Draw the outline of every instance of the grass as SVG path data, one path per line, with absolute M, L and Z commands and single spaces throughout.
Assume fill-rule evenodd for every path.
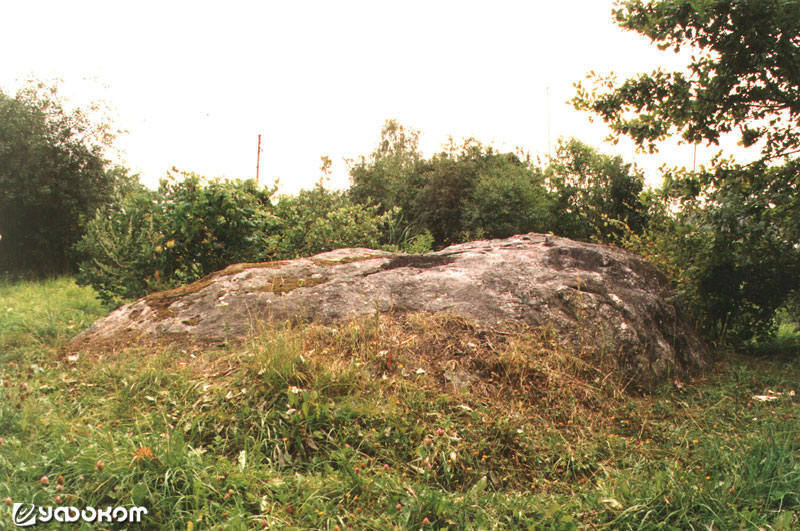
M 622 391 L 620 382 L 560 348 L 548 332 L 518 328 L 487 333 L 453 316 L 372 317 L 332 327 L 263 330 L 243 344 L 212 349 L 130 347 L 113 353 L 62 353 L 67 340 L 105 312 L 88 289 L 77 288 L 68 278 L 43 283 L 0 284 L 0 500 L 77 506 L 142 505 L 149 510 L 139 529 L 647 529 L 796 529 L 800 524 L 800 430 L 797 389 L 800 367 L 797 353 L 774 357 L 725 353 L 695 381 L 669 382 L 650 395 L 634 396 Z M 13 528 L 9 508 L 0 508 L 0 529 Z M 770 390 L 778 398 L 763 402 L 753 398 Z

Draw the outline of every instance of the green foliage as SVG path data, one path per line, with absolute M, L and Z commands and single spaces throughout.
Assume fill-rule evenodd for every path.
M 616 133 L 628 136 L 653 151 L 658 141 L 676 132 L 689 142 L 707 141 L 717 144 L 721 134 L 738 129 L 745 147 L 763 141 L 764 156 L 771 158 L 790 154 L 800 148 L 800 132 L 797 127 L 800 110 L 800 76 L 798 72 L 798 47 L 800 43 L 800 3 L 795 0 L 662 0 L 649 2 L 628 0 L 614 13 L 621 26 L 648 36 L 662 49 L 678 50 L 690 46 L 695 52 L 688 67 L 689 73 L 657 71 L 630 79 L 617 86 L 615 78 L 595 76 L 595 91 L 588 91 L 578 84 L 579 92 L 573 103 L 579 108 L 599 114 Z
M 549 225 L 550 214 L 549 197 L 540 171 L 511 153 L 501 154 L 471 138 L 458 147 L 452 142 L 441 152 L 425 160 L 418 151 L 418 133 L 407 130 L 394 121 L 387 121 L 381 133 L 381 141 L 368 160 L 364 158 L 350 168 L 352 180 L 350 195 L 355 201 L 377 206 L 380 212 L 394 210 L 406 241 L 426 232 L 433 236 L 433 246 L 438 247 L 480 237 L 506 237 L 520 233 L 545 230 Z
M 93 286 L 105 303 L 116 306 L 129 299 L 194 281 L 234 263 L 296 258 L 344 247 L 381 247 L 387 226 L 393 223 L 393 211 L 377 214 L 377 208 L 353 204 L 345 193 L 325 189 L 321 184 L 296 196 L 281 197 L 275 206 L 271 200 L 275 190 L 259 190 L 252 181 L 208 181 L 192 173 L 179 173 L 161 181 L 159 190 L 153 191 L 140 187 L 130 190 L 115 202 L 101 208 L 87 227 L 87 233 L 75 248 L 83 257 L 78 278 L 79 283 Z
M 410 211 L 415 189 L 418 187 L 420 165 L 423 159 L 418 147 L 419 132 L 405 128 L 395 120 L 387 120 L 381 130 L 381 138 L 379 144 L 368 159 L 362 156 L 358 161 L 350 165 L 351 185 L 348 193 L 355 203 L 378 206 L 380 213 L 398 207 L 405 212 Z
M 475 184 L 472 196 L 464 205 L 464 231 L 471 234 L 502 238 L 529 232 L 546 232 L 551 228 L 552 220 L 550 213 L 551 205 L 551 198 L 544 187 L 541 173 L 524 164 L 514 154 L 505 154 L 504 157 L 494 158 Z
M 76 265 L 69 249 L 82 235 L 96 208 L 109 200 L 117 187 L 130 182 L 130 178 L 122 168 L 110 168 L 104 154 L 113 137 L 107 124 L 94 124 L 82 110 L 67 111 L 60 99 L 55 86 L 49 87 L 42 84 L 29 84 L 12 97 L 0 92 L 0 237 L 0 271 L 37 276 L 69 271 Z
M 312 190 L 303 190 L 296 196 L 285 196 L 280 198 L 275 208 L 275 214 L 280 220 L 277 230 L 280 235 L 275 251 L 275 256 L 281 258 L 294 258 L 347 247 L 362 247 L 377 248 L 384 244 L 390 243 L 384 237 L 394 220 L 394 210 L 381 210 L 377 205 L 369 206 L 353 203 L 345 192 L 327 190 L 319 182 Z
M 164 243 L 162 230 L 164 221 L 154 194 L 146 189 L 132 191 L 118 201 L 99 209 L 94 219 L 89 222 L 86 234 L 74 248 L 86 259 L 79 266 L 78 282 L 83 285 L 92 285 L 102 300 L 113 306 L 121 304 L 125 299 L 132 298 L 164 286 L 161 276 L 154 278 L 157 268 L 156 247 Z
M 616 242 L 626 233 L 641 234 L 647 224 L 647 213 L 640 197 L 644 188 L 644 176 L 632 164 L 624 162 L 621 157 L 606 155 L 576 139 L 559 140 L 556 157 L 544 170 L 549 187 L 554 190 L 553 213 L 554 233 L 579 240 L 596 240 L 604 242 Z
M 433 249 L 434 239 L 432 234 L 428 230 L 424 230 L 420 233 L 403 242 L 401 249 L 405 252 L 412 254 L 423 253 L 431 251 Z
M 421 185 L 414 202 L 414 217 L 433 234 L 435 243 L 440 246 L 482 237 L 494 238 L 535 231 L 544 231 L 549 224 L 549 198 L 540 172 L 511 153 L 502 154 L 471 139 L 458 148 L 452 142 L 446 150 L 435 155 L 423 166 L 420 179 Z
M 163 253 L 164 275 L 182 282 L 190 281 L 220 269 L 232 263 L 268 257 L 278 243 L 273 231 L 280 221 L 271 213 L 270 199 L 275 190 L 264 190 L 257 187 L 254 181 L 207 181 L 193 173 L 182 173 L 179 180 L 173 174 L 168 180 L 162 180 L 157 195 L 166 219 L 166 229 Z
M 233 263 L 268 259 L 276 252 L 278 241 L 275 230 L 280 221 L 271 213 L 270 197 L 273 192 L 258 190 L 252 182 L 206 181 L 197 175 L 184 173 L 161 181 L 158 191 L 151 191 L 141 187 L 127 193 L 116 202 L 99 209 L 94 219 L 88 224 L 87 233 L 75 248 L 84 257 L 78 278 L 80 283 L 92 285 L 106 303 L 117 305 L 128 299 L 196 280 Z
M 670 199 L 676 195 L 675 187 L 692 186 L 699 176 L 685 170 L 671 170 L 666 173 L 665 189 L 646 195 L 651 217 L 647 229 L 640 234 L 627 233 L 622 241 L 623 245 L 650 260 L 675 281 L 677 294 L 683 303 L 691 310 L 702 330 L 713 339 L 725 338 L 741 343 L 753 338 L 766 339 L 776 330 L 775 311 L 792 305 L 799 286 L 800 258 L 793 237 L 776 218 L 782 216 L 781 207 L 770 202 L 779 197 L 788 203 L 796 200 L 789 194 L 770 197 L 768 180 L 774 184 L 791 185 L 792 180 L 776 179 L 772 173 L 782 169 L 766 167 L 753 178 L 752 169 L 720 161 L 715 172 L 726 172 L 731 177 L 719 182 L 719 188 L 698 198 Z
M 792 293 L 800 292 L 800 240 L 793 211 L 798 213 L 796 192 L 789 191 L 800 183 L 796 168 L 788 176 L 786 170 L 798 164 L 796 160 L 782 167 L 769 167 L 757 163 L 748 167 L 722 162 L 716 165 L 712 188 L 703 198 L 703 204 L 694 203 L 679 214 L 678 218 L 699 233 L 692 238 L 703 245 L 695 245 L 695 254 L 685 258 L 696 284 L 702 324 L 717 335 L 741 342 L 753 337 L 764 338 L 774 333 L 775 311 L 791 302 Z
M 627 135 L 652 152 L 657 142 L 676 132 L 688 142 L 717 144 L 722 134 L 738 130 L 743 146 L 761 147 L 761 159 L 745 166 L 719 158 L 697 172 L 674 170 L 667 172 L 664 191 L 676 208 L 676 224 L 689 232 L 691 254 L 664 248 L 687 272 L 683 289 L 712 337 L 740 340 L 771 334 L 776 310 L 788 304 L 800 290 L 800 204 L 798 200 L 800 136 L 800 81 L 798 54 L 800 43 L 800 3 L 794 0 L 747 0 L 735 2 L 719 0 L 666 0 L 647 2 L 630 0 L 615 15 L 622 26 L 648 36 L 662 49 L 692 46 L 695 51 L 687 73 L 658 71 L 617 84 L 613 78 L 598 78 L 592 91 L 579 86 L 574 106 L 599 114 L 617 135 Z M 672 245 L 685 246 L 684 242 L 673 238 Z

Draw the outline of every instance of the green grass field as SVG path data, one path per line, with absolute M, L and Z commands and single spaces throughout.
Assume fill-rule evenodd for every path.
M 64 352 L 67 340 L 105 313 L 90 289 L 77 287 L 69 278 L 43 282 L 0 284 L 0 500 L 0 529 L 13 529 L 10 505 L 14 502 L 85 507 L 144 505 L 150 513 L 130 529 L 341 529 L 551 529 L 788 530 L 800 527 L 800 355 L 785 337 L 780 355 L 719 353 L 711 368 L 692 381 L 670 382 L 645 397 L 626 393 L 611 375 L 598 375 L 584 361 L 560 350 L 553 339 L 531 330 L 488 336 L 458 318 L 417 315 L 396 318 L 374 317 L 331 327 L 267 330 L 240 345 L 211 349 L 134 347 L 114 352 Z M 467 366 L 482 377 L 460 387 L 452 375 Z M 83 524 L 86 529 L 119 528 L 116 524 Z M 773 393 L 775 400 L 761 401 L 753 396 Z M 64 529 L 81 529 L 81 524 L 62 524 Z

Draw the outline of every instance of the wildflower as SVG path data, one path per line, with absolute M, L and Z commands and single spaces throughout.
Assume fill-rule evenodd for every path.
M 59 495 L 58 494 L 55 498 L 55 503 L 60 505 L 62 502 L 62 497 Z
M 104 470 L 104 464 L 102 460 L 98 460 L 96 464 L 96 469 L 100 471 Z
M 138 462 L 147 459 L 149 460 L 154 458 L 154 454 L 150 448 L 143 446 L 136 449 L 134 453 L 134 460 Z
M 425 525 L 429 525 L 430 523 L 430 521 L 428 517 L 426 517 L 422 520 L 422 524 Z
M 40 480 L 42 484 L 42 485 L 46 486 L 49 484 L 49 480 L 47 476 L 42 476 L 42 478 Z

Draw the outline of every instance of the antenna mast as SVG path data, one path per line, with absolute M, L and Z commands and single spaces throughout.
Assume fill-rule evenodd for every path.
M 552 159 L 551 148 L 551 131 L 550 108 L 550 87 L 549 84 L 546 88 L 546 108 L 547 130 L 548 156 L 549 159 Z
M 258 137 L 257 159 L 256 176 L 256 184 L 258 187 L 259 181 L 260 159 L 261 147 L 261 134 L 259 134 Z

